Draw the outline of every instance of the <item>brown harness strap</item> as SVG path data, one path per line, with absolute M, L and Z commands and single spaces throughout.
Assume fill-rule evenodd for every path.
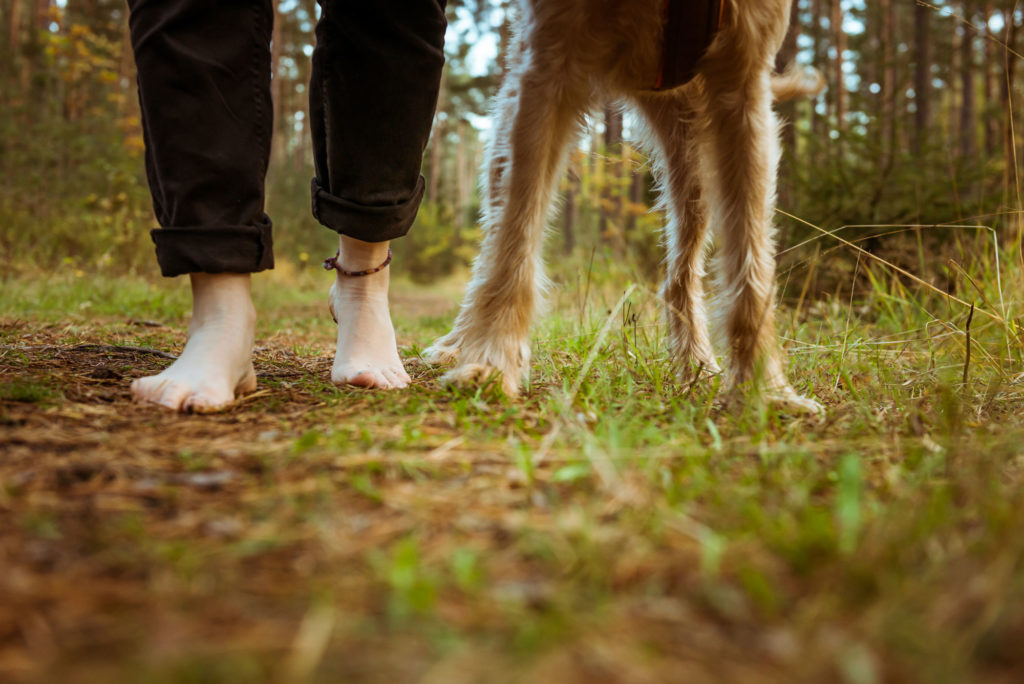
M 678 87 L 690 81 L 696 74 L 696 66 L 712 43 L 722 22 L 725 8 L 725 0 L 665 0 L 662 62 L 653 90 L 660 91 Z

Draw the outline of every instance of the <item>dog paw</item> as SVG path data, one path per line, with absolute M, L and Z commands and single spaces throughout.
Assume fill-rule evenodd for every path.
M 518 374 L 514 373 L 504 372 L 495 367 L 483 364 L 467 363 L 458 366 L 441 377 L 440 381 L 443 385 L 465 389 L 485 386 L 492 382 L 499 382 L 503 392 L 510 398 L 515 398 L 519 392 Z
M 442 383 L 459 387 L 480 387 L 497 381 L 508 398 L 518 396 L 520 385 L 530 361 L 530 349 L 528 343 L 514 338 L 482 340 L 468 340 L 463 337 L 456 348 L 435 343 L 434 348 L 440 352 L 431 355 L 435 358 L 457 358 L 457 366 L 440 378 Z M 443 337 L 439 342 L 448 343 Z
M 437 340 L 429 347 L 421 352 L 420 357 L 427 363 L 433 365 L 448 365 L 457 361 L 459 357 L 460 349 L 458 342 L 450 342 L 446 336 Z
M 768 390 L 765 394 L 766 401 L 775 409 L 789 414 L 819 417 L 825 417 L 825 407 L 814 399 L 800 395 L 790 387 L 785 387 Z

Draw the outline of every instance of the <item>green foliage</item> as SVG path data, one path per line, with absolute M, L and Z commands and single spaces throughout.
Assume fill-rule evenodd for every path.
M 1002 174 L 997 162 L 958 158 L 951 155 L 947 144 L 933 144 L 916 154 L 902 147 L 890 155 L 878 138 L 876 126 L 853 127 L 838 141 L 821 141 L 806 132 L 801 132 L 797 154 L 786 160 L 783 193 L 790 200 L 781 208 L 805 218 L 811 217 L 821 227 L 860 224 L 915 224 L 927 226 L 986 215 L 997 210 Z M 813 235 L 805 228 L 788 233 L 797 241 Z
M 861 499 L 863 486 L 861 465 L 859 457 L 849 453 L 840 462 L 838 470 L 838 489 L 836 501 L 836 516 L 839 529 L 839 548 L 844 553 L 850 553 L 856 548 L 857 538 L 860 532 L 862 524 Z
M 424 202 L 414 225 L 406 237 L 394 243 L 393 250 L 404 272 L 417 282 L 429 282 L 450 274 L 458 268 L 468 264 L 477 251 L 478 231 L 472 228 L 459 232 L 454 229 L 448 207 Z
M 370 559 L 378 574 L 390 589 L 389 610 L 392 617 L 400 621 L 415 615 L 426 613 L 434 607 L 437 597 L 437 586 L 438 580 L 430 569 L 424 567 L 418 542 L 413 538 L 406 538 L 395 544 L 389 554 L 379 553 L 372 554 Z
M 0 77 L 7 82 L 10 94 L 0 111 L 0 250 L 0 262 L 6 271 L 30 267 L 63 267 L 65 257 L 72 260 L 75 268 L 112 268 L 121 273 L 151 260 L 148 235 L 142 228 L 153 221 L 150 201 L 142 176 L 142 136 L 136 106 L 129 88 L 131 74 L 121 71 L 122 43 L 89 26 L 73 23 L 56 32 L 41 32 L 38 55 L 20 66 L 33 77 L 28 89 L 14 89 L 15 74 L 5 69 Z
M 52 380 L 47 379 L 15 378 L 10 380 L 0 382 L 0 401 L 20 402 L 46 405 L 51 403 L 59 397 L 59 393 L 54 389 Z

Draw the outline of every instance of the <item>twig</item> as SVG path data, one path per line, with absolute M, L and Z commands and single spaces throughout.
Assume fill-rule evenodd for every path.
M 688 399 L 701 379 L 705 365 L 705 361 L 700 361 L 693 378 L 689 384 L 684 394 L 684 399 Z
M 838 388 L 842 375 L 841 369 L 845 366 L 845 357 L 847 353 L 850 330 L 850 322 L 852 315 L 854 295 L 856 290 L 856 280 L 858 275 L 862 257 L 858 254 L 856 265 L 851 284 L 851 291 L 843 339 L 842 349 L 840 356 L 839 370 L 837 373 L 834 389 Z
M 127 352 L 145 354 L 173 360 L 177 360 L 177 356 L 160 350 L 143 347 L 123 345 L 82 344 L 68 349 L 68 351 L 85 352 L 91 351 L 108 352 Z
M 971 327 L 975 306 L 973 302 L 965 325 L 966 347 L 962 381 L 963 386 L 966 387 L 968 379 L 971 357 Z
M 236 399 L 230 406 L 238 406 L 272 394 L 271 390 L 263 389 L 242 396 Z
M 177 356 L 163 351 L 150 348 L 131 346 L 88 344 L 84 344 L 71 347 L 64 347 L 47 345 L 33 346 L 0 345 L 0 350 L 27 352 L 36 351 L 79 352 L 128 352 L 151 355 L 169 359 L 176 360 Z
M 951 10 L 931 4 L 922 0 L 916 0 L 916 4 L 933 10 L 940 14 L 953 18 L 985 39 L 996 44 L 1006 50 L 1006 52 L 1020 59 L 1024 59 L 1024 55 L 1022 55 L 1013 49 L 1007 42 L 1000 40 L 986 32 L 982 34 L 981 29 L 972 22 Z
M 464 436 L 458 436 L 448 440 L 439 446 L 430 451 L 425 457 L 426 460 L 444 460 L 451 451 L 464 444 L 465 440 Z
M 580 327 L 583 328 L 585 320 L 586 309 L 588 303 L 592 272 L 596 250 L 596 244 L 593 248 L 589 259 L 583 296 L 580 314 Z

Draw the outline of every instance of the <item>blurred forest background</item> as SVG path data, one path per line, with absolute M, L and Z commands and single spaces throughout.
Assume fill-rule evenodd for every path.
M 778 60 L 780 69 L 794 61 L 814 65 L 826 75 L 828 87 L 818 99 L 782 105 L 787 121 L 779 208 L 826 229 L 854 225 L 843 235 L 888 258 L 928 272 L 933 245 L 958 238 L 958 232 L 921 229 L 958 222 L 991 225 L 1008 245 L 1020 238 L 1021 101 L 1024 76 L 1018 67 L 1024 11 L 1012 0 L 794 0 L 792 31 Z M 7 275 L 71 262 L 84 271 L 156 273 L 147 229 L 154 223 L 143 171 L 143 147 L 124 0 L 2 0 L 0 7 L 0 266 Z M 510 0 L 450 0 L 449 5 L 448 65 L 431 142 L 423 163 L 428 190 L 416 229 L 396 246 L 404 271 L 424 282 L 447 274 L 470 262 L 476 246 L 477 172 L 489 126 L 487 103 L 501 79 L 503 57 L 509 38 Z M 631 121 L 610 104 L 590 118 L 560 189 L 563 198 L 549 246 L 561 263 L 626 253 L 639 272 L 657 273 L 660 217 L 655 213 L 650 165 L 628 141 Z M 275 221 L 279 260 L 312 266 L 331 249 L 332 236 L 308 215 L 308 184 L 312 171 L 306 90 L 317 10 L 313 0 L 276 0 L 273 58 L 276 135 L 268 184 L 268 211 Z M 780 215 L 781 243 L 790 244 L 812 234 L 809 227 Z

